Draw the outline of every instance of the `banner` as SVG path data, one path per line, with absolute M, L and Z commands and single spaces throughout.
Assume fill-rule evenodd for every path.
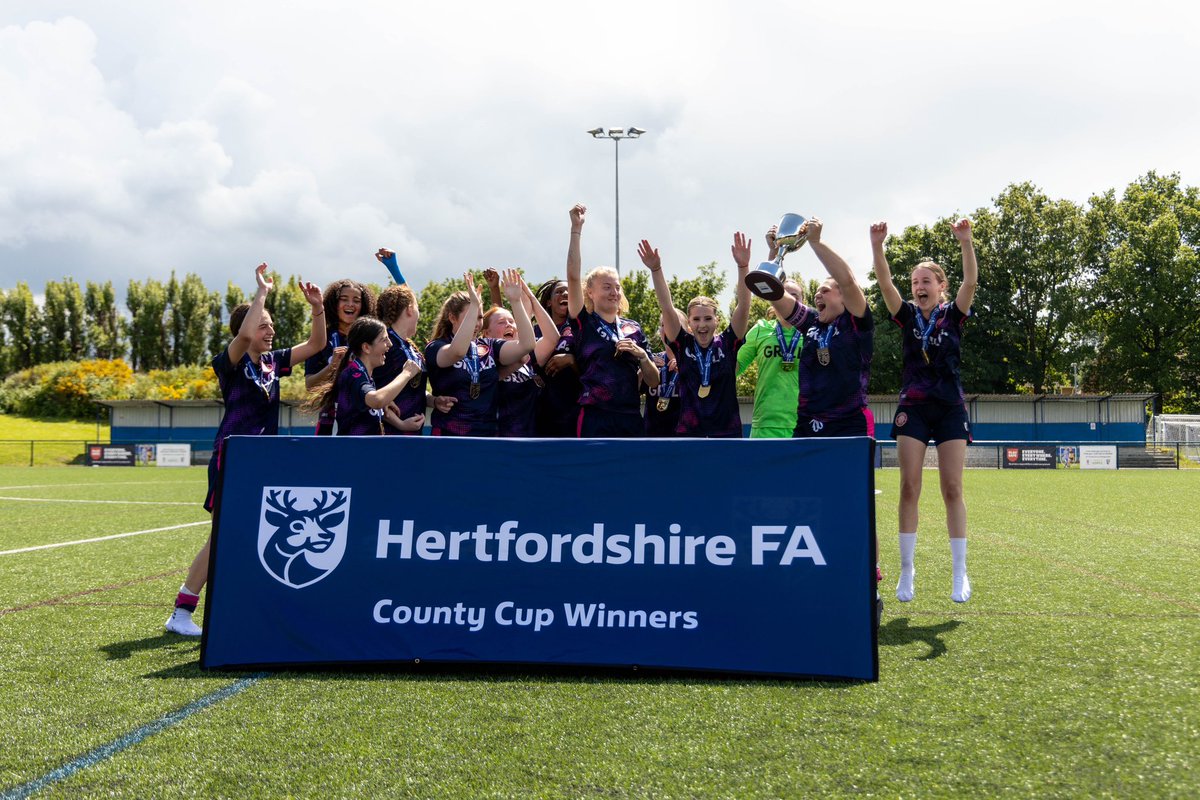
M 235 437 L 228 439 L 201 653 L 202 667 L 455 662 L 665 668 L 877 680 L 872 443 L 868 438 L 781 440 L 523 440 L 414 437 Z
M 157 445 L 156 465 L 160 467 L 186 467 L 191 465 L 191 444 L 162 443 Z
M 1118 469 L 1116 446 L 1106 445 L 1080 445 L 1080 468 L 1085 469 Z
M 136 453 L 132 445 L 108 445 L 87 443 L 85 447 L 85 466 L 135 466 Z
M 1032 468 L 1044 468 L 1055 469 L 1058 454 L 1055 446 L 1044 446 L 1026 445 L 1014 446 L 1010 445 L 1004 447 L 1003 467 L 1027 469 Z

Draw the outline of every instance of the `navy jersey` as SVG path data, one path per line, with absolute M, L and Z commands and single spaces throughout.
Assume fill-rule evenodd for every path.
M 326 346 L 319 352 L 305 360 L 305 369 L 306 375 L 310 376 L 319 372 L 329 364 L 333 356 L 333 351 L 336 347 L 345 346 L 348 341 L 335 329 L 329 333 Z
M 681 329 L 678 336 L 672 344 L 677 356 L 679 376 L 678 387 L 681 406 L 680 418 L 675 430 L 678 435 L 706 437 L 710 436 L 741 437 L 742 429 L 736 392 L 737 353 L 745 340 L 736 336 L 730 326 L 715 337 L 707 349 L 700 349 L 693 335 Z M 709 389 L 706 397 L 700 397 L 702 382 L 701 369 L 706 360 L 709 364 Z
M 798 304 L 788 322 L 804 335 L 799 358 L 799 378 L 798 415 L 817 418 L 828 421 L 859 414 L 859 410 L 867 405 L 867 389 L 873 352 L 873 316 L 868 306 L 862 318 L 855 318 L 848 309 L 827 324 L 820 324 L 816 310 Z M 821 350 L 827 350 L 827 358 L 821 359 Z
M 614 324 L 608 324 L 598 315 L 583 309 L 577 318 L 570 320 L 577 363 L 580 369 L 581 394 L 578 402 L 580 406 L 593 406 L 610 412 L 636 415 L 640 414 L 639 375 L 640 371 L 638 360 L 629 355 L 616 356 L 616 342 L 622 339 L 631 339 L 644 350 L 648 350 L 648 342 L 638 322 L 617 317 Z
M 337 380 L 337 393 L 336 418 L 338 435 L 381 435 L 384 413 L 383 409 L 371 408 L 366 402 L 367 393 L 375 390 L 376 386 L 371 376 L 357 359 L 351 358 L 345 368 L 341 370 Z
M 678 386 L 678 372 L 669 370 L 667 365 L 673 356 L 667 350 L 653 355 L 654 362 L 659 369 L 660 383 L 658 387 L 650 387 L 643 385 L 643 391 L 646 396 L 644 416 L 645 434 L 649 437 L 671 437 L 676 435 L 675 431 L 680 415 L 680 404 Z M 659 400 L 666 400 L 666 409 L 659 410 Z
M 942 303 L 929 316 L 937 315 L 927 336 L 928 342 L 924 346 L 921 328 L 930 325 L 929 321 L 921 317 L 918 307 L 913 302 L 905 302 L 891 319 L 902 329 L 902 387 L 899 400 L 900 404 L 912 404 L 935 402 L 951 405 L 963 405 L 965 401 L 960 376 L 962 334 L 968 314 L 963 314 L 954 302 Z M 928 364 L 923 354 L 928 355 Z
M 479 375 L 477 397 L 471 398 L 471 377 L 466 356 L 445 369 L 437 364 L 437 353 L 451 344 L 450 338 L 437 339 L 429 343 L 425 351 L 425 358 L 429 371 L 430 389 L 434 395 L 455 397 L 457 402 L 447 413 L 434 410 L 431 416 L 431 425 L 437 435 L 476 436 L 495 436 L 497 431 L 496 390 L 498 382 L 499 365 L 498 358 L 506 340 L 487 337 L 473 339 L 472 345 L 478 358 Z
M 502 437 L 532 437 L 536 435 L 535 426 L 536 405 L 540 392 L 539 379 L 529 360 L 506 377 L 501 380 L 497 388 L 498 415 L 498 435 Z
M 291 347 L 263 353 L 257 364 L 253 363 L 249 353 L 244 354 L 236 366 L 232 364 L 227 348 L 212 360 L 212 368 L 217 377 L 225 408 L 215 440 L 215 449 L 220 450 L 224 438 L 231 435 L 274 435 L 278 432 L 279 402 L 279 378 L 291 375 Z
M 412 360 L 422 367 L 422 373 L 411 380 L 393 401 L 399 410 L 401 420 L 426 412 L 426 387 L 425 360 L 415 345 L 405 340 L 389 327 L 388 333 L 391 340 L 391 347 L 385 357 L 385 362 L 374 371 L 373 377 L 379 387 L 387 386 L 401 372 L 408 361 Z M 411 431 L 402 431 L 385 422 L 384 431 L 386 435 L 421 435 L 421 430 Z
M 574 436 L 579 410 L 579 400 L 582 388 L 578 372 L 573 368 L 562 369 L 553 375 L 546 374 L 544 367 L 535 367 L 545 384 L 538 396 L 536 415 L 538 436 Z M 560 354 L 575 355 L 574 348 L 575 340 L 570 323 L 566 321 L 559 328 L 559 340 L 551 358 Z

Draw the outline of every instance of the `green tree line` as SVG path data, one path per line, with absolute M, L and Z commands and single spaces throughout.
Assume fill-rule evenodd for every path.
M 1091 197 L 1086 204 L 1050 197 L 1030 182 L 1007 186 L 989 205 L 970 212 L 981 272 L 980 285 L 963 347 L 963 386 L 971 393 L 1047 392 L 1077 380 L 1085 393 L 1152 392 L 1162 396 L 1162 410 L 1200 413 L 1200 189 L 1183 186 L 1179 176 L 1150 172 L 1131 183 L 1120 196 L 1113 189 Z M 228 313 L 247 298 L 241 287 L 229 281 L 223 292 L 208 289 L 196 274 L 128 282 L 123 310 L 111 282 L 78 284 L 72 277 L 48 282 L 40 305 L 26 282 L 0 293 L 0 377 L 43 363 L 95 358 L 124 358 L 136 372 L 205 364 L 229 342 Z M 912 266 L 930 256 L 945 268 L 953 291 L 961 277 L 961 256 L 949 227 L 957 214 L 893 232 L 884 246 L 895 280 L 905 296 Z M 309 312 L 295 277 L 274 276 L 276 288 L 267 298 L 281 344 L 299 343 L 309 335 Z M 900 389 L 900 340 L 885 323 L 878 328 L 870 391 L 887 394 Z M 697 293 L 717 297 L 726 290 L 732 264 L 698 266 L 693 275 L 671 278 L 672 294 L 681 305 Z M 622 278 L 632 317 L 642 322 L 656 347 L 659 310 L 645 271 L 637 268 Z M 431 282 L 418 292 L 421 315 L 417 338 L 426 340 L 443 299 L 463 286 L 461 279 Z M 879 288 L 870 280 L 865 288 L 878 323 L 888 319 Z M 750 321 L 765 317 L 767 304 L 755 299 Z M 742 379 L 742 391 L 753 390 L 753 371 Z M 553 276 L 526 276 L 531 285 Z M 851 242 L 830 242 L 847 253 Z

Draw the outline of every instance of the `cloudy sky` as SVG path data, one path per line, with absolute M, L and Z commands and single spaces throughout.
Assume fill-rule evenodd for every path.
M 639 126 L 649 133 L 621 146 L 621 266 L 637 269 L 636 239 L 650 238 L 679 275 L 713 259 L 728 266 L 732 231 L 759 233 L 789 210 L 824 218 L 827 239 L 863 275 L 869 265 L 868 224 L 885 218 L 895 229 L 986 204 L 1009 183 L 1030 179 L 1053 196 L 1080 200 L 1154 169 L 1200 184 L 1200 7 L 1180 3 L 1014 2 L 997 3 L 607 2 L 435 3 L 179 2 L 65 3 L 6 0 L 0 7 L 0 289 L 25 280 L 38 293 L 47 278 L 115 281 L 196 271 L 214 289 L 233 279 L 249 289 L 257 262 L 322 283 L 344 276 L 385 281 L 372 253 L 381 245 L 395 250 L 415 286 L 481 266 L 522 266 L 533 279 L 563 273 L 570 205 L 587 203 L 584 266 L 614 261 L 613 143 L 588 137 L 589 128 Z M 787 262 L 814 277 L 820 266 L 803 251 Z

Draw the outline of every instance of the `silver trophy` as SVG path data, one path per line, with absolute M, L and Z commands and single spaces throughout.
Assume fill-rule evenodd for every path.
M 778 223 L 776 235 L 777 254 L 774 260 L 761 262 L 758 267 L 747 274 L 744 280 L 749 289 L 755 294 L 769 302 L 783 297 L 785 274 L 781 264 L 787 254 L 801 248 L 807 239 L 806 217 L 793 213 L 786 213 Z

